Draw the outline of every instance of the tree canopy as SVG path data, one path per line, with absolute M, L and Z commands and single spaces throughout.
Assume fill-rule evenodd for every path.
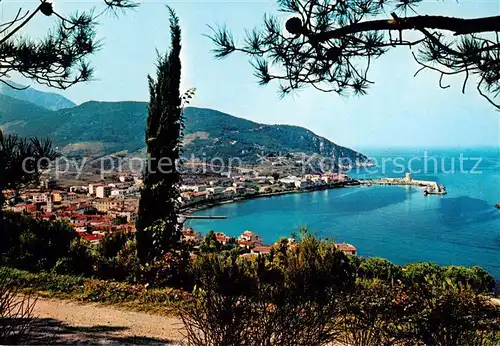
M 279 81 L 281 92 L 285 94 L 308 85 L 325 92 L 333 92 L 343 95 L 350 94 L 365 95 L 369 86 L 374 83 L 369 76 L 370 67 L 373 61 L 390 50 L 402 46 L 408 47 L 413 58 L 421 67 L 414 75 L 424 70 L 434 70 L 439 76 L 439 87 L 447 88 L 443 81 L 444 77 L 452 75 L 463 75 L 463 94 L 471 76 L 476 76 L 477 91 L 496 107 L 500 109 L 500 104 L 494 100 L 500 94 L 500 16 L 467 19 L 417 13 L 422 0 L 277 0 L 280 10 L 286 15 L 283 28 L 282 18 L 266 14 L 262 27 L 247 31 L 243 44 L 239 46 L 228 28 L 224 26 L 213 28 L 211 38 L 215 44 L 214 53 L 217 58 L 222 58 L 234 52 L 243 52 L 251 57 L 251 61 L 260 84 L 266 84 L 274 80 Z
M 199 255 L 194 261 L 192 270 L 195 284 L 192 303 L 180 310 L 186 333 L 186 345 L 301 345 L 308 346 L 347 345 L 354 346 L 387 345 L 497 345 L 500 337 L 500 308 L 491 302 L 488 294 L 492 277 L 477 268 L 440 267 L 430 263 L 420 263 L 402 267 L 379 258 L 364 259 L 344 254 L 330 241 L 316 238 L 306 230 L 300 230 L 297 242 L 291 243 L 283 240 L 275 244 L 270 254 L 240 257 L 229 251 L 210 252 Z
M 8 189 L 13 190 L 17 193 L 22 188 L 37 182 L 40 176 L 42 170 L 48 168 L 50 162 L 57 157 L 57 153 L 52 150 L 52 143 L 49 139 L 29 138 L 23 138 L 16 135 L 3 135 L 0 129 L 0 220 L 2 217 L 2 209 L 4 202 L 3 190 Z
M 103 14 L 110 11 L 116 14 L 117 10 L 137 7 L 137 3 L 131 0 L 102 0 L 105 8 L 100 12 L 93 11 L 76 13 L 69 15 L 58 13 L 53 6 L 53 1 L 41 0 L 36 8 L 27 10 L 20 7 L 14 17 L 0 22 L 0 82 L 8 85 L 13 88 L 18 88 L 8 82 L 11 73 L 16 72 L 39 83 L 61 89 L 65 89 L 77 83 L 91 80 L 93 70 L 88 61 L 88 56 L 94 53 L 100 48 L 100 44 L 96 38 L 97 19 Z M 42 38 L 36 39 L 28 37 L 22 33 L 23 27 L 35 17 L 40 15 L 57 18 L 57 25 Z
M 144 187 L 141 192 L 137 225 L 138 254 L 142 261 L 150 259 L 159 259 L 169 250 L 175 247 L 180 238 L 177 211 L 178 207 L 177 202 L 179 195 L 177 187 L 180 181 L 180 174 L 177 166 L 181 148 L 181 140 L 183 128 L 183 108 L 192 96 L 193 89 L 182 95 L 180 91 L 181 73 L 181 29 L 177 15 L 172 8 L 168 7 L 170 17 L 170 49 L 163 56 L 158 56 L 157 71 L 157 78 L 148 76 L 150 96 L 146 134 L 146 140 L 148 155 L 148 164 L 144 174 Z

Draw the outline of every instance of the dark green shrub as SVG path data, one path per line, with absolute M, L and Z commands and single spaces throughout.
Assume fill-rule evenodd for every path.
M 87 280 L 84 284 L 83 291 L 81 298 L 84 300 L 96 302 L 108 302 L 115 303 L 122 302 L 130 300 L 134 300 L 138 295 L 139 289 L 129 286 L 125 284 L 114 282 L 109 282 L 97 280 Z
M 211 229 L 203 238 L 201 243 L 200 246 L 200 251 L 203 253 L 212 253 L 217 252 L 221 250 L 223 246 L 216 238 L 215 232 Z
M 2 252 L 1 259 L 3 263 L 25 269 L 32 270 L 50 270 L 57 262 L 61 258 L 68 256 L 71 242 L 77 235 L 68 225 L 60 222 L 53 222 L 40 220 L 19 214 L 11 213 L 6 213 L 4 221 L 3 232 L 4 232 L 1 244 Z
M 137 258 L 136 244 L 135 240 L 128 240 L 118 249 L 118 245 L 113 251 L 106 251 L 107 255 L 112 255 L 115 250 L 118 250 L 113 257 L 108 257 L 101 255 L 101 263 L 100 263 L 96 274 L 99 278 L 106 279 L 111 279 L 119 281 L 124 281 L 132 283 L 138 281 L 140 274 L 140 265 L 138 257 Z M 119 238 L 121 242 L 125 238 Z M 101 246 L 101 253 L 102 255 L 102 248 Z
M 198 258 L 194 265 L 196 284 L 194 292 L 196 301 L 181 313 L 187 332 L 188 344 L 195 345 L 326 345 L 336 340 L 340 332 L 339 319 L 344 298 L 355 286 L 355 269 L 343 253 L 335 249 L 332 243 L 320 241 L 307 234 L 300 242 L 300 246 L 276 249 L 270 257 L 258 257 L 250 260 L 234 256 L 229 252 L 218 254 L 209 254 Z
M 492 305 L 488 297 L 480 294 L 482 286 L 470 285 L 478 278 L 487 283 L 489 275 L 479 269 L 443 268 L 427 263 L 405 266 L 404 270 L 382 259 L 352 259 L 339 252 L 327 241 L 318 240 L 306 233 L 295 246 L 279 241 L 269 256 L 248 258 L 237 257 L 229 252 L 211 253 L 198 257 L 193 266 L 196 283 L 193 303 L 184 308 L 181 314 L 187 333 L 187 345 L 327 345 L 338 344 L 354 346 L 403 345 L 497 345 L 500 340 L 500 307 Z
M 116 232 L 107 233 L 100 241 L 98 246 L 98 250 L 101 255 L 102 256 L 107 259 L 117 256 L 119 252 L 123 249 L 126 243 L 134 237 L 129 233 L 116 231 Z
M 460 287 L 451 282 L 447 283 L 440 282 L 436 284 L 425 283 L 416 288 L 409 290 L 408 301 L 419 308 L 413 309 L 413 313 L 408 313 L 406 325 L 410 340 L 417 341 L 427 345 L 489 345 L 493 346 L 500 344 L 500 310 L 499 306 L 492 304 L 489 297 L 479 294 L 469 287 Z
M 91 279 L 77 276 L 61 275 L 54 273 L 33 273 L 21 270 L 1 266 L 0 271 L 8 280 L 12 287 L 20 288 L 15 292 L 21 293 L 20 289 L 25 288 L 31 291 L 45 291 L 53 293 L 57 295 L 63 293 L 65 298 L 68 294 L 75 298 L 86 301 L 113 303 L 133 302 L 166 306 L 173 304 L 182 304 L 189 300 L 190 295 L 187 292 L 170 288 L 160 289 L 147 289 L 145 285 L 134 285 L 110 281 Z
M 403 266 L 403 277 L 408 283 L 417 282 L 424 282 L 428 280 L 434 280 L 441 281 L 443 276 L 443 268 L 435 263 L 423 262 L 417 263 L 411 263 Z
M 479 292 L 487 292 L 489 293 L 493 291 L 495 287 L 495 278 L 490 274 L 482 268 L 477 266 L 469 268 L 473 275 L 473 281 L 470 283 L 473 289 Z
M 23 287 L 38 290 L 42 290 L 63 293 L 68 293 L 80 290 L 84 282 L 84 278 L 65 275 L 59 275 L 52 273 L 32 273 L 25 271 L 6 267 L 2 267 L 1 271 L 4 271 L 14 285 L 18 287 Z
M 140 281 L 153 287 L 172 287 L 190 290 L 193 288 L 194 276 L 192 270 L 191 271 L 192 261 L 189 252 L 185 251 L 181 249 L 181 250 L 174 252 L 170 252 L 164 255 L 163 259 L 150 262 L 143 266 L 141 266 Z
M 488 273 L 481 268 L 477 267 L 468 268 L 456 266 L 443 267 L 443 276 L 445 280 L 448 280 L 455 284 L 460 285 L 469 286 L 475 290 L 481 292 L 492 292 L 494 285 L 494 278 Z
M 154 304 L 169 305 L 173 303 L 184 303 L 188 302 L 191 298 L 190 294 L 185 291 L 168 288 L 163 289 L 150 289 L 144 290 L 139 300 L 145 303 Z
M 378 279 L 391 281 L 392 280 L 398 280 L 402 278 L 402 270 L 400 266 L 392 264 L 392 263 L 385 259 L 374 257 L 361 260 L 359 264 L 358 271 L 358 275 L 360 278 L 371 279 Z
M 342 320 L 341 327 L 337 342 L 343 345 L 358 346 L 396 345 L 404 341 L 408 341 L 408 334 L 405 333 L 405 327 L 404 323 L 407 317 L 412 315 L 412 309 L 413 305 L 408 302 L 402 286 L 398 284 L 394 284 L 383 280 L 367 280 L 363 279 L 359 280 L 355 290 L 347 295 L 345 301 L 341 302 L 342 303 L 340 318 Z
M 92 276 L 95 271 L 96 266 L 100 264 L 100 259 L 96 251 L 89 242 L 81 238 L 76 238 L 71 242 L 70 247 L 66 256 L 62 258 L 60 258 L 53 268 L 53 271 L 60 274 L 70 274 L 77 275 Z

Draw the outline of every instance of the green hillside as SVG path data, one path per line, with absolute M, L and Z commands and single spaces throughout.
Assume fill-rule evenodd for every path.
M 125 150 L 131 153 L 144 148 L 144 137 L 147 112 L 147 104 L 142 102 L 97 102 L 93 101 L 71 108 L 52 111 L 37 106 L 28 102 L 0 95 L 0 125 L 4 131 L 18 133 L 24 136 L 49 136 L 60 150 L 77 154 L 106 154 Z M 324 138 L 304 128 L 286 125 L 264 125 L 209 109 L 189 107 L 185 111 L 185 124 L 184 155 L 189 157 L 194 154 L 198 158 L 220 157 L 225 158 L 237 156 L 247 161 L 255 161 L 259 155 L 296 153 L 317 154 L 323 156 L 348 157 L 354 160 L 356 156 L 362 163 L 366 158 L 353 150 L 339 146 Z
M 16 132 L 23 136 L 33 136 L 37 135 L 42 136 L 46 136 L 52 133 L 54 124 L 58 124 L 58 113 L 46 109 L 35 105 L 31 103 L 5 96 L 0 94 L 0 125 L 5 132 Z

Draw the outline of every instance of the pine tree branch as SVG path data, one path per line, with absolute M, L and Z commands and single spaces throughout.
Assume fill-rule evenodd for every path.
M 19 91 L 28 89 L 29 87 L 30 86 L 21 87 L 17 87 L 4 80 L 0 79 L 0 82 L 5 84 L 9 87 L 15 90 L 19 90 Z
M 409 30 L 436 29 L 454 32 L 455 35 L 500 31 L 500 16 L 468 19 L 440 16 L 425 16 L 420 16 L 401 18 L 398 20 L 393 19 L 387 20 L 375 20 L 356 23 L 333 30 L 314 34 L 305 32 L 304 35 L 318 42 L 325 42 L 332 39 L 338 39 L 350 34 L 371 31 L 396 30 Z
M 1 39 L 0 40 L 0 44 L 5 42 L 10 38 L 19 30 L 23 27 L 37 14 L 41 7 L 41 5 L 37 7 L 38 8 L 20 24 L 13 30 Z

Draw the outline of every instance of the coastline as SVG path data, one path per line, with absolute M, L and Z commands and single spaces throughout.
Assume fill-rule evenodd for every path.
M 276 192 L 258 193 L 236 197 L 230 199 L 215 201 L 205 201 L 186 207 L 180 209 L 180 213 L 183 215 L 190 215 L 198 211 L 209 209 L 222 205 L 232 203 L 236 203 L 248 200 L 260 198 L 266 198 L 283 195 L 307 193 L 326 190 L 350 187 L 378 185 L 405 186 L 425 187 L 430 183 L 438 185 L 434 182 L 422 181 L 408 182 L 398 179 L 390 181 L 385 181 L 383 177 L 378 179 L 357 180 L 314 187 L 301 190 L 294 189 Z M 446 194 L 446 192 L 442 193 L 433 193 L 436 194 Z
M 260 193 L 232 198 L 231 199 L 216 201 L 204 202 L 183 208 L 180 209 L 180 213 L 183 215 L 190 215 L 198 211 L 209 209 L 225 204 L 236 203 L 248 200 L 260 198 L 266 198 L 284 195 L 293 194 L 299 194 L 334 189 L 357 186 L 363 185 L 357 181 L 353 181 L 349 183 L 342 183 L 323 186 L 308 189 L 300 190 L 295 189 L 276 192 Z

